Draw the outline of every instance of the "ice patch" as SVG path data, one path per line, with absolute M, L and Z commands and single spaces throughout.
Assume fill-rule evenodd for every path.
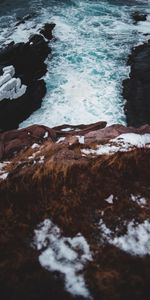
M 128 224 L 127 228 L 127 232 L 125 235 L 117 237 L 112 237 L 113 233 L 104 223 L 100 222 L 100 229 L 102 233 L 102 237 L 106 239 L 108 243 L 109 243 L 115 246 L 132 255 L 134 255 L 143 256 L 149 254 L 150 256 L 150 224 L 149 220 L 145 220 L 143 223 L 136 225 L 138 224 L 135 225 L 134 221 L 132 221 Z
M 85 283 L 84 278 L 82 273 L 84 266 L 87 262 L 92 260 L 92 257 L 89 246 L 87 242 L 83 236 L 79 234 L 72 238 L 62 236 L 60 229 L 56 226 L 47 218 L 44 222 L 39 225 L 38 229 L 35 230 L 34 244 L 41 253 L 39 257 L 39 261 L 42 266 L 43 267 L 50 271 L 57 271 L 63 274 L 64 276 L 66 290 L 75 296 L 80 296 L 84 297 L 88 299 L 91 298 L 90 294 Z
M 25 94 L 27 87 L 26 85 L 21 85 L 21 80 L 18 78 L 13 78 L 14 74 L 15 74 L 15 70 L 13 66 L 8 66 L 4 68 L 3 69 L 3 74 L 4 75 L 0 76 L 0 101 L 4 99 L 10 99 L 10 100 L 19 98 L 20 97 L 24 94 Z

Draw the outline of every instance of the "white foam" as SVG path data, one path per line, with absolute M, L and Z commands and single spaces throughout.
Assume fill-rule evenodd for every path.
M 71 5 L 61 5 L 55 2 L 54 6 L 44 8 L 41 12 L 41 19 L 47 21 L 51 16 L 51 21 L 56 22 L 56 27 L 54 31 L 57 41 L 52 42 L 53 57 L 51 61 L 47 60 L 49 72 L 45 78 L 46 79 L 48 92 L 42 104 L 41 110 L 37 111 L 26 121 L 19 126 L 24 127 L 35 123 L 44 124 L 50 127 L 63 124 L 78 124 L 82 123 L 87 124 L 95 122 L 99 120 L 106 120 L 109 125 L 115 123 L 125 124 L 124 105 L 124 101 L 121 95 L 122 84 L 122 80 L 128 77 L 130 68 L 126 66 L 126 60 L 132 46 L 145 39 L 138 31 L 138 27 L 134 26 L 131 17 L 130 19 L 131 8 L 126 5 L 111 5 L 109 2 L 103 1 L 98 2 L 81 0 L 76 2 Z M 136 8 L 132 6 L 133 11 Z
M 63 274 L 64 276 L 66 290 L 75 296 L 81 296 L 87 299 L 91 298 L 90 293 L 86 286 L 82 272 L 85 264 L 92 259 L 89 246 L 84 237 L 80 234 L 76 235 L 74 238 L 64 237 L 61 233 L 60 229 L 56 226 L 48 219 L 39 225 L 39 229 L 35 230 L 34 244 L 41 253 L 39 257 L 39 261 L 42 266 L 43 267 L 50 271 L 57 271 Z
M 122 89 L 122 80 L 128 77 L 130 68 L 126 65 L 127 57 L 132 47 L 146 39 L 141 32 L 140 27 L 146 26 L 146 22 L 142 22 L 137 25 L 133 25 L 133 21 L 131 17 L 131 12 L 141 8 L 137 1 L 131 5 L 126 3 L 122 4 L 112 4 L 108 1 L 85 1 L 85 0 L 65 2 L 56 1 L 52 2 L 48 1 L 41 2 L 36 0 L 32 0 L 29 4 L 32 11 L 38 11 L 37 16 L 14 29 L 15 9 L 12 15 L 6 18 L 0 18 L 0 22 L 5 25 L 1 32 L 1 42 L 13 40 L 16 42 L 27 41 L 31 33 L 35 33 L 45 23 L 51 21 L 56 22 L 56 28 L 53 30 L 57 40 L 51 42 L 53 56 L 52 59 L 47 59 L 49 73 L 45 77 L 47 88 L 47 93 L 42 104 L 42 107 L 24 122 L 19 127 L 25 127 L 32 124 L 44 124 L 50 127 L 63 124 L 76 124 L 83 123 L 87 124 L 96 122 L 101 119 L 107 121 L 109 125 L 115 123 L 125 124 L 124 105 L 124 101 L 121 95 Z M 144 1 L 143 7 L 150 7 Z M 6 29 L 6 23 L 10 25 Z

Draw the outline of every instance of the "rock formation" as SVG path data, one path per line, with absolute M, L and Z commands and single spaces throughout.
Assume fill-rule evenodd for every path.
M 145 124 L 150 124 L 150 103 L 149 99 L 150 91 L 150 41 L 133 49 L 128 61 L 128 66 L 129 64 L 131 68 L 130 75 L 129 73 L 130 78 L 123 81 L 123 95 L 126 100 L 125 112 L 127 117 L 127 122 L 128 126 L 133 126 L 137 127 L 141 126 Z
M 144 21 L 148 20 L 147 19 L 147 14 L 142 13 L 144 14 L 139 13 L 141 12 L 135 11 L 132 15 L 133 21 L 134 19 L 135 24 L 137 24 L 137 22 Z
M 40 107 L 43 98 L 46 92 L 46 88 L 44 80 L 38 80 L 46 73 L 47 69 L 46 65 L 44 62 L 47 57 L 51 52 L 51 50 L 48 45 L 48 43 L 45 39 L 41 34 L 37 34 L 30 37 L 27 43 L 10 44 L 4 49 L 0 49 L 0 67 L 1 71 L 0 84 L 0 130 L 6 130 L 18 128 L 19 123 L 21 122 L 31 115 L 31 113 Z M 54 28 L 54 23 L 49 32 L 46 26 L 46 32 L 52 34 L 52 28 Z M 16 79 L 11 77 L 13 77 L 15 73 Z M 2 73 L 4 69 L 4 76 Z M 10 100 L 13 98 L 13 101 Z M 10 66 L 12 66 L 10 70 Z

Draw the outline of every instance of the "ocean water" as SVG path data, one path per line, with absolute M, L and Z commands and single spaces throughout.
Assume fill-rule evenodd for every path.
M 102 120 L 107 121 L 109 125 L 116 123 L 125 124 L 124 106 L 125 101 L 122 97 L 122 80 L 128 77 L 130 70 L 126 63 L 128 55 L 132 47 L 141 43 L 150 37 L 142 35 L 145 33 L 150 33 L 150 19 L 146 22 L 139 22 L 138 25 L 134 25 L 130 14 L 136 10 L 150 12 L 150 1 L 146 1 L 98 0 L 68 0 L 64 1 L 48 0 L 33 0 L 27 1 L 19 0 L 13 1 L 7 0 L 0 3 L 0 45 L 5 44 L 12 40 L 16 42 L 26 41 L 31 33 L 36 32 L 43 23 L 52 21 L 56 23 L 56 27 L 54 30 L 55 39 L 49 44 L 52 48 L 52 56 L 47 58 L 48 71 L 45 77 L 47 88 L 47 94 L 43 100 L 42 107 L 34 113 L 25 121 L 19 127 L 25 127 L 32 124 L 43 124 L 50 127 L 66 123 L 69 124 L 78 124 L 82 123 L 86 124 Z M 30 12 L 32 15 L 32 19 L 15 28 L 16 19 L 19 15 L 21 17 Z

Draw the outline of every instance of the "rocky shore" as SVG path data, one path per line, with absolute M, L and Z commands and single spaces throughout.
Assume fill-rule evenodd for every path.
M 16 44 L 12 43 L 5 48 L 0 50 L 0 65 L 1 75 L 2 75 L 2 69 L 13 65 L 14 70 L 14 74 L 16 78 L 26 86 L 26 92 L 21 96 L 19 96 L 12 100 L 10 94 L 10 99 L 6 99 L 3 97 L 0 102 L 0 130 L 9 130 L 18 128 L 19 124 L 27 118 L 36 110 L 41 107 L 41 103 L 43 98 L 46 93 L 46 86 L 44 80 L 39 78 L 45 75 L 47 71 L 47 67 L 44 61 L 51 52 L 51 50 L 48 44 L 48 40 L 53 39 L 52 31 L 55 25 L 56 24 L 51 23 L 49 24 L 45 24 L 43 28 L 40 29 L 40 34 L 36 34 L 30 37 L 28 43 L 20 43 Z M 10 78 L 5 78 L 5 86 L 0 89 L 4 89 L 7 91 L 9 88 L 6 87 L 10 85 Z M 16 91 L 16 86 L 12 86 L 12 93 Z M 3 82 L 3 76 L 1 76 L 2 80 Z
M 150 270 L 150 185 L 150 121 L 149 116 L 150 108 L 149 103 L 150 75 L 150 46 L 149 42 L 133 50 L 128 62 L 131 66 L 130 79 L 124 81 L 123 95 L 127 101 L 126 108 L 128 127 L 116 124 L 108 127 L 106 122 L 101 121 L 94 124 L 73 126 L 66 124 L 52 128 L 38 125 L 34 125 L 24 129 L 16 130 L 18 124 L 30 115 L 33 111 L 39 107 L 46 90 L 44 81 L 40 79 L 46 72 L 46 66 L 44 62 L 47 56 L 51 52 L 45 39 L 51 39 L 55 24 L 45 24 L 38 35 L 31 37 L 27 43 L 13 44 L 0 52 L 1 77 L 0 94 L 2 98 L 10 92 L 12 99 L 1 99 L 0 104 L 0 248 L 0 293 L 4 300 L 63 300 L 80 299 L 109 300 L 149 300 Z M 15 99 L 22 86 L 26 87 L 22 96 Z M 6 67 L 13 66 L 9 70 L 9 77 Z

